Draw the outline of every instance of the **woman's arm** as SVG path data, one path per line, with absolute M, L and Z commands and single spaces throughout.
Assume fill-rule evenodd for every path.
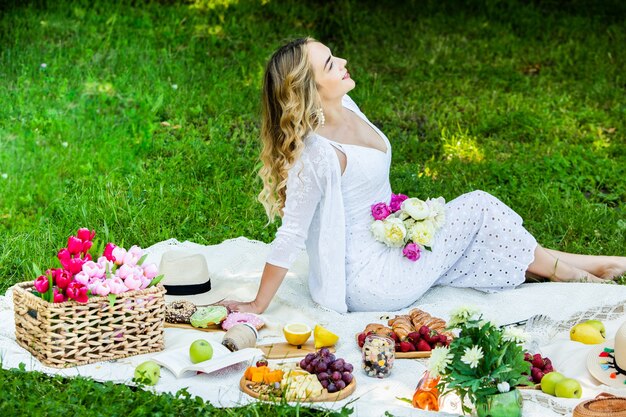
M 256 298 L 252 301 L 248 302 L 243 302 L 228 300 L 223 301 L 221 304 L 225 306 L 231 311 L 250 312 L 250 313 L 261 314 L 266 310 L 281 284 L 288 270 L 288 269 L 276 266 L 266 262 Z

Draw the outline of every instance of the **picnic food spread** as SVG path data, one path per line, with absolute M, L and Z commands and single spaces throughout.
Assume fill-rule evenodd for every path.
M 178 301 L 167 304 L 165 308 L 165 318 L 166 322 L 173 323 L 181 323 L 186 324 L 190 323 L 191 316 L 196 312 L 197 308 L 194 304 L 188 301 Z

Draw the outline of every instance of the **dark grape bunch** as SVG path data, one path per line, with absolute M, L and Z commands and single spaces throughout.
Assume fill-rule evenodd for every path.
M 552 363 L 550 359 L 546 357 L 542 357 L 539 353 L 533 355 L 527 352 L 524 355 L 524 359 L 531 364 L 530 375 L 528 375 L 528 380 L 535 383 L 535 384 L 539 384 L 544 375 L 554 371 Z
M 300 368 L 310 373 L 316 375 L 321 384 L 330 394 L 344 389 L 353 379 L 352 371 L 354 366 L 341 358 L 336 358 L 334 354 L 330 352 L 328 348 L 322 348 L 314 353 L 310 353 L 303 359 L 299 362 Z

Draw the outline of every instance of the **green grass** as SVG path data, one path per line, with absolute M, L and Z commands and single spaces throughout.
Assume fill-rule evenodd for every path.
M 445 1 L 393 2 L 342 0 L 332 5 L 322 1 L 198 1 L 196 7 L 183 2 L 109 2 L 65 1 L 0 7 L 0 66 L 0 294 L 16 282 L 33 279 L 33 265 L 50 266 L 60 245 L 81 225 L 96 229 L 101 237 L 145 247 L 171 237 L 210 245 L 241 235 L 270 243 L 277 225 L 266 227 L 263 209 L 256 201 L 260 82 L 265 61 L 283 39 L 309 34 L 328 44 L 338 56 L 345 57 L 357 86 L 352 95 L 372 121 L 384 131 L 393 143 L 392 185 L 395 191 L 424 197 L 442 195 L 448 199 L 478 188 L 500 197 L 523 217 L 528 228 L 544 246 L 580 253 L 624 255 L 626 236 L 626 53 L 626 8 L 620 1 Z M 35 406 L 42 396 L 56 408 L 55 395 L 76 386 L 92 390 L 106 389 L 83 380 L 69 382 L 0 370 L 0 377 L 9 380 L 25 407 Z M 129 388 L 104 384 L 112 397 L 123 397 Z M 262 414 L 257 407 L 236 410 L 235 415 Z M 128 414 L 138 404 L 119 407 L 119 414 Z M 127 400 L 140 402 L 145 394 L 133 393 Z M 185 412 L 207 405 L 180 405 Z M 293 409 L 281 408 L 282 415 L 297 414 Z

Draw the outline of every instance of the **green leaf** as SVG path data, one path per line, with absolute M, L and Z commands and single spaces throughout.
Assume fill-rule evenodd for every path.
M 49 287 L 45 294 L 45 295 L 46 298 L 43 298 L 52 303 L 54 299 L 53 290 L 53 279 L 52 274 L 48 274 L 47 278 L 48 276 Z
M 110 293 L 108 294 L 109 306 L 112 307 L 113 307 L 115 303 L 117 296 L 118 295 Z
M 146 254 L 145 254 L 141 257 L 137 263 L 137 265 L 141 266 L 145 260 L 148 256 L 147 252 Z
M 35 274 L 37 277 L 42 275 L 42 273 L 39 267 L 33 262 L 32 265 L 33 270 Z
M 397 399 L 404 402 L 408 403 L 412 405 L 412 400 L 407 398 L 401 397 L 394 397 Z
M 150 283 L 147 288 L 149 288 L 155 286 L 163 279 L 164 275 L 162 274 L 154 278 L 153 279 Z

